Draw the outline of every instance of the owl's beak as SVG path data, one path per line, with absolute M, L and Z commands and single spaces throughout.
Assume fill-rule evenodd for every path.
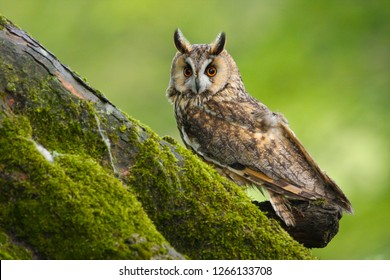
M 200 81 L 198 77 L 195 78 L 195 83 L 196 93 L 199 93 L 200 87 Z

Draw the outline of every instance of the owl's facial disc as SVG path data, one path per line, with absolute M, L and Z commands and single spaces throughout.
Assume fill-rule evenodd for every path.
M 196 67 L 193 62 L 191 58 L 184 59 L 187 64 L 183 72 L 187 79 L 185 83 L 187 88 L 191 89 L 194 94 L 199 94 L 204 92 L 209 89 L 212 84 L 211 77 L 217 76 L 217 70 L 215 66 L 211 66 L 212 59 L 204 60 L 200 67 Z M 191 75 L 187 75 L 190 73 L 189 68 L 191 69 Z

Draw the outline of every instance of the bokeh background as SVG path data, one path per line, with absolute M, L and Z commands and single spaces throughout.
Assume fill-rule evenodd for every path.
M 175 53 L 172 39 L 174 31 L 178 26 L 192 43 L 207 43 L 213 41 L 219 31 L 227 32 L 227 48 L 237 62 L 248 91 L 273 110 L 284 114 L 297 135 L 322 168 L 338 183 L 353 203 L 355 215 L 345 215 L 341 220 L 339 233 L 326 248 L 312 250 L 319 259 L 390 259 L 390 144 L 390 1 L 339 0 L 211 1 L 171 1 L 69 0 L 65 1 L 43 0 L 0 0 L 0 12 L 29 33 L 63 62 L 88 80 L 91 85 L 104 93 L 117 107 L 149 126 L 161 136 L 170 135 L 179 140 L 172 108 L 164 95 L 169 81 L 171 60 Z

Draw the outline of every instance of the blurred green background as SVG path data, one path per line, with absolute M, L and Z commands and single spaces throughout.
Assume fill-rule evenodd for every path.
M 390 171 L 390 124 L 390 2 L 358 0 L 284 1 L 126 1 L 72 0 L 64 1 L 42 0 L 1 0 L 0 12 L 29 33 L 62 61 L 88 80 L 91 85 L 100 90 L 118 107 L 150 127 L 160 135 L 170 135 L 179 140 L 172 108 L 164 95 L 169 81 L 171 60 L 175 53 L 172 39 L 175 28 L 180 27 L 186 37 L 193 43 L 210 43 L 221 30 L 227 33 L 227 48 L 238 64 L 247 89 L 251 94 L 275 111 L 282 112 L 288 119 L 291 127 L 322 168 L 337 181 L 351 201 L 355 210 L 355 215 L 345 215 L 341 220 L 339 233 L 326 248 L 312 250 L 321 259 L 390 259 Z

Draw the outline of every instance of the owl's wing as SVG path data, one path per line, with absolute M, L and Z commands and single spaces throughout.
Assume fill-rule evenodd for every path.
M 225 96 L 216 96 L 204 104 L 199 104 L 186 112 L 191 121 L 179 117 L 178 121 L 183 141 L 208 162 L 212 163 L 222 169 L 225 174 L 236 182 L 245 184 L 250 183 L 264 186 L 268 191 L 277 195 L 306 200 L 323 199 L 339 206 L 349 212 L 352 212 L 351 204 L 336 184 L 324 173 L 320 169 L 288 126 L 287 121 L 279 114 L 275 114 L 257 100 L 249 98 L 242 100 L 229 99 Z
M 324 199 L 339 206 L 348 212 L 352 212 L 352 208 L 350 203 L 336 183 L 323 172 L 315 162 L 292 131 L 283 117 L 272 113 L 275 119 L 265 126 L 263 122 L 260 126 L 262 129 L 257 132 L 252 134 L 252 140 L 255 144 L 258 160 L 249 164 L 241 164 L 239 168 L 229 167 L 232 171 L 239 173 L 246 178 L 253 182 L 262 182 L 272 192 L 293 198 L 304 199 Z M 244 137 L 242 139 L 249 139 Z
M 214 112 L 207 116 L 213 118 L 213 122 L 219 126 L 213 132 L 219 135 L 214 138 L 220 140 L 222 136 L 229 135 L 229 139 L 225 141 L 225 151 L 230 146 L 225 160 L 220 155 L 222 148 L 218 140 L 210 142 L 221 147 L 215 149 L 211 149 L 211 144 L 203 145 L 205 151 L 202 156 L 208 161 L 226 169 L 233 176 L 240 176 L 241 180 L 263 185 L 271 192 L 292 198 L 308 200 L 317 199 L 324 199 L 339 206 L 348 212 L 352 212 L 351 204 L 336 183 L 323 172 L 315 162 L 289 127 L 287 122 L 283 116 L 272 112 L 264 105 L 254 99 L 248 99 L 243 102 L 230 102 L 216 100 L 215 103 L 208 103 L 207 112 Z M 222 128 L 226 128 L 226 132 L 221 132 Z M 218 162 L 214 158 L 219 158 Z M 231 162 L 234 157 L 235 162 Z
M 312 173 L 316 175 L 322 183 L 321 185 L 313 185 L 314 189 L 313 190 L 316 194 L 338 205 L 346 211 L 352 214 L 353 210 L 351 204 L 342 191 L 334 181 L 325 173 L 320 169 L 318 165 L 309 154 L 295 135 L 285 122 L 280 122 L 280 128 L 284 136 L 280 138 L 281 143 L 286 143 L 290 144 L 295 151 L 295 153 L 302 161 L 303 159 L 304 164 L 301 164 L 304 174 L 306 166 L 310 169 L 307 173 Z M 303 184 L 305 181 L 305 176 L 303 176 Z

